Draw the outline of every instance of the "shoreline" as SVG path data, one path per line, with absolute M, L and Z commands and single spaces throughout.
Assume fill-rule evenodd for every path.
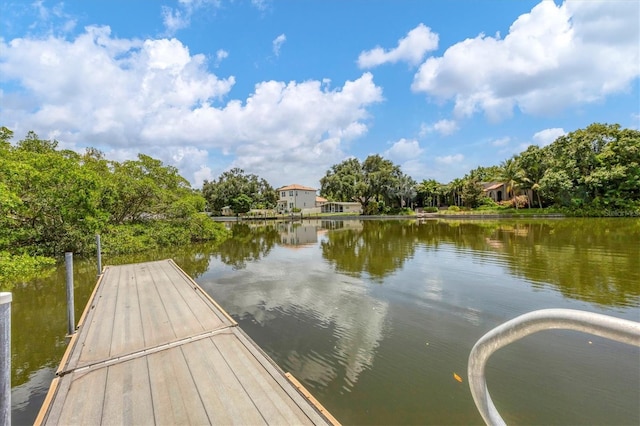
M 218 222 L 235 222 L 258 221 L 286 221 L 319 220 L 423 220 L 446 219 L 471 219 L 475 220 L 482 219 L 526 219 L 530 218 L 537 219 L 545 218 L 552 219 L 566 218 L 566 215 L 559 213 L 524 215 L 495 213 L 477 214 L 479 213 L 462 214 L 422 213 L 414 215 L 340 215 L 326 216 L 312 215 L 306 216 L 296 215 L 292 216 L 288 215 L 281 216 L 245 217 L 212 216 L 211 219 Z

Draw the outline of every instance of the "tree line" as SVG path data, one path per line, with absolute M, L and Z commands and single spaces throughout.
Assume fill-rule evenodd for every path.
M 90 253 L 95 249 L 94 234 L 99 233 L 109 235 L 102 249 L 107 253 L 128 253 L 204 240 L 223 240 L 228 234 L 222 226 L 210 220 L 205 211 L 218 213 L 227 205 L 238 214 L 254 209 L 273 209 L 277 202 L 277 193 L 265 179 L 236 168 L 223 173 L 216 181 L 205 181 L 201 190 L 193 189 L 175 168 L 147 155 L 139 154 L 137 159 L 120 162 L 107 160 L 101 151 L 89 147 L 83 154 L 58 148 L 58 141 L 41 139 L 32 131 L 12 146 L 13 131 L 0 127 L 0 276 L 25 276 L 29 271 L 51 263 L 64 252 Z M 500 181 L 507 189 L 503 206 L 508 207 L 560 207 L 568 211 L 596 215 L 606 215 L 610 212 L 630 212 L 637 215 L 640 210 L 640 131 L 607 124 L 593 124 L 560 137 L 546 147 L 532 146 L 497 165 L 473 169 L 463 177 L 444 184 L 431 179 L 417 183 L 397 165 L 379 155 L 370 155 L 363 161 L 351 158 L 332 166 L 320 180 L 320 195 L 331 201 L 360 202 L 365 215 L 406 212 L 415 207 L 436 209 L 442 206 L 468 207 L 495 206 L 495 202 L 487 197 L 482 183 Z
M 356 201 L 361 203 L 365 214 L 378 214 L 413 206 L 424 207 L 455 206 L 473 208 L 484 206 L 496 206 L 496 202 L 487 197 L 483 183 L 494 182 L 503 183 L 506 190 L 505 199 L 501 204 L 507 207 L 556 207 L 579 212 L 606 215 L 608 211 L 633 212 L 640 210 L 640 130 L 621 129 L 619 125 L 599 124 L 595 123 L 584 129 L 580 129 L 560 137 L 548 146 L 542 147 L 531 145 L 524 151 L 494 166 L 473 169 L 463 177 L 444 184 L 431 179 L 417 183 L 390 161 L 376 155 L 369 156 L 362 163 L 353 157 L 331 167 L 321 180 L 321 195 L 332 201 Z
M 542 147 L 531 145 L 524 151 L 493 166 L 475 168 L 462 177 L 445 184 L 432 179 L 426 179 L 419 183 L 403 172 L 399 166 L 377 154 L 368 156 L 364 161 L 350 158 L 332 166 L 320 180 L 320 195 L 333 202 L 360 202 L 365 215 L 408 212 L 413 206 L 435 210 L 443 206 L 466 208 L 486 207 L 491 208 L 552 207 L 579 214 L 605 215 L 609 212 L 637 212 L 640 207 L 640 131 L 631 129 L 623 129 L 617 124 L 602 124 L 594 123 L 584 129 L 580 129 L 560 137 L 549 145 Z M 253 209 L 273 209 L 278 199 L 276 192 L 266 180 L 236 168 L 222 174 L 216 181 L 205 182 L 201 191 L 211 212 L 220 213 L 225 206 L 237 213 L 243 213 Z M 484 187 L 490 182 L 503 183 L 506 190 L 500 205 L 488 197 Z
M 103 252 L 110 254 L 142 251 L 164 246 L 207 240 L 222 240 L 228 235 L 223 226 L 214 222 L 204 213 L 206 201 L 199 191 L 192 189 L 187 180 L 180 176 L 177 169 L 147 155 L 139 154 L 137 159 L 120 162 L 107 160 L 102 152 L 90 147 L 82 154 L 69 150 L 59 149 L 57 140 L 42 140 L 32 131 L 14 145 L 10 143 L 14 133 L 6 127 L 0 127 L 0 282 L 8 277 L 23 278 L 38 267 L 53 264 L 55 258 L 68 251 L 82 254 L 95 252 L 95 234 L 104 234 Z

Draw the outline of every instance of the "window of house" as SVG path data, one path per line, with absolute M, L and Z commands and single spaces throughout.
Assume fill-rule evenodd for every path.
M 294 203 L 290 202 L 289 204 L 289 208 L 291 208 L 291 210 L 294 206 Z
M 286 197 L 286 192 L 284 191 L 281 192 L 281 196 L 282 198 Z
M 294 191 L 290 191 L 289 196 L 293 196 L 294 195 Z

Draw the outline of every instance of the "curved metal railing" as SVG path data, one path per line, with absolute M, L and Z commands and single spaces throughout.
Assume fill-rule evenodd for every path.
M 499 349 L 528 335 L 541 331 L 551 329 L 566 329 L 584 332 L 620 342 L 640 347 L 640 323 L 589 312 L 566 309 L 546 309 L 528 313 L 515 318 L 493 329 L 480 338 L 471 351 L 468 364 L 468 377 L 470 389 L 476 405 L 485 422 L 489 425 L 505 425 L 504 421 L 498 412 L 490 396 L 486 385 L 485 372 L 485 365 L 490 356 Z

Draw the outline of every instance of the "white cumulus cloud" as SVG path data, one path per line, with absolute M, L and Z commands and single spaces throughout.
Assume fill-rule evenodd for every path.
M 566 1 L 558 6 L 552 1 L 542 1 L 528 13 L 521 15 L 511 26 L 507 35 L 502 39 L 481 34 L 472 39 L 467 39 L 449 47 L 441 57 L 429 57 L 420 67 L 414 78 L 412 89 L 417 92 L 423 92 L 436 99 L 454 101 L 454 112 L 458 117 L 469 116 L 481 111 L 490 120 L 497 121 L 510 116 L 516 107 L 526 114 L 551 114 L 571 105 L 594 102 L 611 94 L 629 90 L 631 84 L 640 74 L 639 24 L 640 3 L 635 1 Z
M 301 82 L 264 81 L 256 83 L 253 92 L 245 99 L 226 99 L 236 80 L 234 76 L 219 77 L 208 70 L 206 56 L 193 53 L 177 39 L 121 39 L 112 36 L 109 27 L 89 27 L 72 41 L 65 38 L 18 38 L 8 41 L 0 39 L 0 77 L 4 84 L 0 106 L 3 123 L 20 137 L 32 129 L 42 136 L 52 135 L 73 149 L 94 146 L 117 158 L 135 158 L 137 151 L 149 154 L 177 167 L 193 183 L 209 178 L 212 173 L 236 166 L 264 177 L 275 185 L 296 182 L 313 186 L 328 167 L 344 158 L 344 144 L 365 134 L 368 130 L 369 106 L 382 100 L 382 92 L 369 72 L 331 89 L 329 81 L 312 80 Z
M 386 50 L 381 47 L 377 47 L 371 50 L 361 52 L 358 59 L 358 66 L 361 68 L 370 68 L 378 66 L 385 63 L 407 62 L 411 65 L 417 65 L 423 60 L 426 53 L 437 49 L 439 38 L 437 34 L 432 32 L 430 28 L 421 23 L 415 28 L 410 31 L 407 36 L 399 40 L 396 48 Z
M 538 132 L 534 134 L 532 138 L 534 143 L 542 147 L 550 144 L 556 140 L 557 138 L 566 134 L 565 130 L 561 128 L 548 128 L 550 129 L 545 129 Z
M 442 119 L 432 124 L 422 123 L 419 133 L 420 137 L 424 137 L 429 134 L 435 132 L 439 133 L 442 136 L 448 136 L 456 132 L 459 128 L 457 121 L 453 120 L 446 119 Z
M 389 149 L 384 152 L 383 157 L 387 158 L 395 162 L 401 163 L 409 160 L 414 159 L 420 155 L 423 151 L 419 144 L 418 140 L 410 140 L 403 138 L 394 143 Z

